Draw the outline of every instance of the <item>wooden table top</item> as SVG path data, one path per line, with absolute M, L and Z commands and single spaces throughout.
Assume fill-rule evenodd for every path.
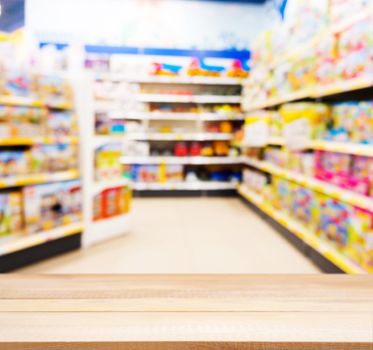
M 96 275 L 45 275 L 41 276 L 19 275 L 1 275 L 0 280 L 0 349 L 69 349 L 80 350 L 143 349 L 147 350 L 190 349 L 263 349 L 373 349 L 373 276 L 321 275 Z

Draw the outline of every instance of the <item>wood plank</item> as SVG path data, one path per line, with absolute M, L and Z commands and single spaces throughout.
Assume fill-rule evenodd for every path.
M 368 276 L 324 275 L 109 275 L 60 275 L 56 276 L 4 275 L 0 277 L 0 349 L 92 349 L 96 350 L 107 349 L 177 349 L 237 349 L 329 349 L 373 349 L 373 278 Z
M 42 341 L 57 342 L 82 342 L 87 341 L 104 342 L 165 341 L 199 341 L 274 342 L 353 342 L 368 343 L 372 341 L 372 315 L 364 313 L 340 313 L 300 312 L 294 313 L 276 312 L 208 313 L 130 313 L 58 312 L 9 313 L 5 312 L 0 314 L 0 338 L 2 342 L 19 341 L 38 342 Z

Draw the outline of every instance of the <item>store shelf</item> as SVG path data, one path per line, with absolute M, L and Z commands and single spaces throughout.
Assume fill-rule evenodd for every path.
M 131 219 L 129 213 L 116 216 L 91 222 L 89 230 L 83 235 L 84 245 L 91 245 L 117 237 L 127 234 L 129 232 Z
M 244 185 L 239 185 L 238 190 L 239 194 L 277 222 L 327 259 L 346 273 L 361 274 L 367 273 L 364 269 L 341 253 L 329 243 L 325 241 L 323 241 L 310 230 L 300 223 L 280 211 L 275 209 L 265 201 L 263 197 L 250 190 Z
M 361 77 L 357 78 L 348 80 L 339 81 L 329 85 L 324 86 L 320 86 L 314 89 L 310 97 L 314 98 L 318 98 L 325 97 L 342 93 L 347 92 L 369 88 L 373 86 L 373 77 Z
M 16 234 L 11 234 L 0 238 L 0 256 L 12 253 L 35 246 L 39 245 L 61 238 L 83 232 L 83 225 L 80 221 L 79 223 L 74 223 L 55 228 L 50 230 L 33 234 L 26 234 L 22 233 Z
M 371 7 L 364 10 L 356 13 L 351 13 L 348 17 L 347 15 L 345 20 L 340 21 L 340 23 L 335 24 L 331 26 L 330 31 L 332 33 L 337 34 L 364 20 L 369 18 L 369 17 L 373 16 L 373 8 L 371 5 Z
M 121 160 L 122 164 L 179 164 L 202 165 L 209 164 L 213 165 L 224 164 L 241 164 L 241 157 L 237 156 L 228 157 L 208 157 L 196 156 L 192 157 L 158 156 L 149 156 L 145 157 L 139 156 L 134 156 L 132 157 L 122 157 Z
M 287 180 L 295 182 L 303 186 L 325 194 L 331 197 L 358 207 L 364 209 L 372 211 L 373 205 L 373 199 L 359 194 L 328 183 L 323 181 L 290 171 L 268 163 L 269 162 L 260 161 L 246 157 L 243 158 L 243 163 L 273 175 L 287 179 Z
M 119 113 L 111 118 L 113 119 L 117 119 L 150 120 L 161 120 L 184 121 L 215 121 L 236 120 L 241 121 L 245 119 L 244 114 L 214 113 L 188 113 L 166 112 L 132 112 L 128 113 Z
M 78 144 L 79 140 L 78 137 L 72 136 L 55 137 L 49 136 L 44 137 L 20 137 L 4 138 L 0 138 L 0 146 L 27 146 L 39 144 L 53 145 L 54 144 Z
M 218 133 L 129 133 L 127 137 L 131 140 L 146 141 L 146 140 L 153 141 L 151 140 L 158 141 L 198 141 L 221 140 L 227 140 L 227 141 L 232 139 L 232 134 Z
M 352 13 L 343 20 L 338 23 L 332 24 L 325 29 L 296 47 L 290 49 L 284 54 L 277 55 L 277 56 L 272 62 L 266 63 L 267 67 L 274 68 L 279 65 L 283 63 L 298 57 L 304 53 L 315 47 L 320 41 L 323 37 L 334 35 L 346 30 L 352 26 L 356 24 L 373 16 L 373 7 L 369 7 L 361 11 L 356 13 Z
M 127 138 L 127 136 L 123 134 L 124 135 L 95 135 L 94 138 L 92 145 L 94 149 L 95 149 L 102 146 L 107 144 L 111 144 L 115 143 L 115 144 L 119 143 L 123 143 Z
M 271 98 L 255 105 L 249 106 L 244 110 L 248 111 L 251 111 L 273 107 L 286 103 L 304 99 L 309 98 L 312 96 L 312 92 L 309 90 L 300 90 L 302 91 L 295 92 L 281 97 Z
M 97 182 L 94 183 L 93 191 L 93 195 L 94 195 L 98 194 L 107 189 L 113 188 L 126 186 L 130 184 L 130 182 L 129 180 L 124 178 L 119 178 L 121 179 L 103 181 Z
M 177 190 L 190 191 L 197 190 L 195 191 L 208 190 L 231 190 L 236 188 L 236 184 L 231 182 L 206 181 L 195 181 L 191 182 L 157 183 L 133 182 L 132 187 L 134 190 L 141 191 L 146 191 L 151 190 L 157 191 L 161 190 L 170 191 Z
M 46 101 L 44 101 L 37 99 L 27 97 L 15 96 L 0 96 L 0 105 L 11 105 L 15 106 L 36 107 L 46 107 L 50 108 L 55 109 L 69 110 L 73 108 L 73 104 L 66 102 L 53 103 Z
M 373 157 L 373 144 L 362 144 L 347 142 L 340 142 L 317 140 L 313 140 L 304 146 L 308 149 L 320 150 L 334 152 L 350 154 L 356 155 L 369 156 Z M 272 145 L 285 146 L 285 140 L 280 137 L 271 137 L 268 142 L 268 144 Z
M 18 176 L 13 176 L 5 178 L 1 178 L 0 183 L 0 188 L 6 188 L 45 183 L 65 181 L 76 179 L 80 176 L 78 170 L 69 170 L 71 171 L 58 172 L 54 173 L 38 174 L 34 174 Z
M 142 102 L 153 102 L 176 103 L 197 103 L 201 104 L 216 103 L 227 103 L 236 104 L 241 103 L 241 96 L 231 96 L 209 95 L 187 95 L 165 94 L 138 94 L 136 97 L 137 101 Z
M 161 76 L 163 75 L 145 76 L 133 77 L 118 73 L 108 73 L 104 74 L 97 75 L 96 80 L 108 80 L 120 82 L 121 81 L 125 81 L 133 83 L 148 84 L 175 84 L 198 85 L 241 85 L 243 80 L 242 78 L 218 77 L 194 76 Z
M 368 88 L 373 87 L 373 78 L 369 77 L 361 77 L 361 78 L 339 81 L 329 85 L 315 87 L 311 90 L 304 90 L 287 95 L 283 97 L 276 98 L 272 98 L 259 104 L 246 107 L 245 111 L 251 111 L 273 107 L 286 103 L 291 102 L 302 100 L 307 98 L 314 99 L 330 96 L 352 91 L 365 89 Z
M 45 103 L 41 100 L 36 99 L 27 97 L 9 96 L 0 96 L 0 105 L 11 105 L 18 106 L 37 107 L 41 107 L 45 106 Z

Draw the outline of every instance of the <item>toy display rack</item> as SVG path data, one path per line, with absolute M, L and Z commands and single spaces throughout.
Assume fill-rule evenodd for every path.
M 75 89 L 76 93 L 77 106 L 79 113 L 81 125 L 85 125 L 80 131 L 82 151 L 83 154 L 81 166 L 84 172 L 83 183 L 84 232 L 83 239 L 83 246 L 89 246 L 116 237 L 124 235 L 128 233 L 130 229 L 130 214 L 126 213 L 107 218 L 103 218 L 96 221 L 93 220 L 93 212 L 94 196 L 108 189 L 130 185 L 129 181 L 123 178 L 95 181 L 95 150 L 99 147 L 105 144 L 117 143 L 124 140 L 122 136 L 110 135 L 103 136 L 95 134 L 94 120 L 95 114 L 94 87 L 93 89 L 94 78 L 91 73 L 84 72 L 81 77 L 76 83 Z
M 367 144 L 363 144 L 348 142 L 339 142 L 319 140 L 312 140 L 305 145 L 305 149 L 309 149 L 327 151 L 331 152 L 344 153 L 354 155 L 369 156 L 373 156 L 373 149 L 372 145 Z M 268 145 L 282 146 L 286 145 L 285 139 L 281 137 L 270 137 L 268 141 Z
M 243 106 L 245 111 L 253 111 L 268 108 L 275 107 L 288 102 L 292 102 L 305 99 L 318 99 L 325 97 L 371 88 L 373 87 L 373 80 L 372 76 L 364 76 L 353 79 L 337 81 L 328 85 L 316 86 L 306 89 L 302 89 L 285 95 L 272 98 L 256 104 L 248 103 L 243 96 Z M 360 22 L 373 17 L 373 7 L 371 6 L 364 10 L 350 15 L 343 21 L 335 25 L 332 25 L 324 31 L 302 44 L 292 50 L 286 54 L 278 57 L 268 64 L 267 65 L 268 67 L 273 68 L 289 60 L 310 49 L 314 48 L 317 43 L 325 36 L 337 34 Z
M 225 112 L 209 113 L 148 112 L 140 112 L 130 111 L 125 114 L 113 105 L 98 102 L 95 110 L 112 110 L 111 119 L 139 120 L 144 122 L 161 120 L 174 121 L 195 121 L 197 130 L 203 121 L 219 121 L 232 120 L 243 121 L 245 116 L 241 113 L 229 113 Z M 155 84 L 218 85 L 242 86 L 243 80 L 239 78 L 190 76 L 156 76 L 130 77 L 119 74 L 100 74 L 96 76 L 96 80 L 103 81 L 107 80 L 119 82 L 124 81 L 139 84 Z M 124 156 L 122 160 L 122 164 L 177 164 L 190 165 L 227 164 L 236 165 L 241 163 L 241 157 L 184 157 L 132 156 L 128 157 Z M 136 101 L 144 103 L 159 102 L 171 103 L 222 104 L 241 104 L 241 96 L 197 95 L 155 94 L 143 94 L 139 93 L 134 97 Z M 232 139 L 232 134 L 201 132 L 180 133 L 132 132 L 121 138 L 134 141 L 227 141 Z M 211 181 L 197 181 L 193 183 L 184 182 L 178 183 L 132 183 L 133 189 L 137 191 L 214 191 L 234 190 L 235 185 L 231 183 Z M 103 143 L 108 137 L 102 136 L 98 142 Z
M 217 121 L 234 120 L 238 120 L 243 121 L 245 118 L 243 114 L 216 113 L 188 113 L 166 112 L 131 112 L 126 114 L 125 118 L 129 120 L 159 120 L 182 121 Z M 112 119 L 124 119 L 120 114 L 117 116 L 113 115 Z
M 102 73 L 96 75 L 96 80 L 109 80 L 115 82 L 119 82 L 124 80 L 133 83 L 146 83 L 169 84 L 208 85 L 241 85 L 244 79 L 240 78 L 218 77 L 192 76 L 169 76 L 165 75 L 145 76 L 134 77 L 128 76 L 118 73 Z
M 249 189 L 244 185 L 240 185 L 238 188 L 238 192 L 243 198 L 251 203 L 294 235 L 326 259 L 346 273 L 359 274 L 367 273 L 364 269 L 344 255 L 342 254 L 328 242 L 324 241 L 306 227 L 282 212 L 277 210 L 264 200 L 264 198 Z
M 33 234 L 26 234 L 22 232 L 16 232 L 0 238 L 0 243 L 1 271 L 6 271 L 14 268 L 13 263 L 9 261 L 8 257 L 15 254 L 24 254 L 27 249 L 28 261 L 36 261 L 49 254 L 48 252 L 40 250 L 38 254 L 34 254 L 32 249 L 63 238 L 71 236 L 80 235 L 83 231 L 83 223 L 79 222 L 65 225 Z M 80 178 L 80 173 L 78 169 L 72 169 L 67 171 L 48 173 L 13 176 L 0 179 L 0 189 L 12 188 L 38 184 L 57 182 L 61 182 Z M 78 144 L 78 137 L 72 136 L 63 137 L 47 136 L 42 137 L 22 137 L 0 138 L 0 147 L 19 146 L 28 146 L 40 144 Z M 45 107 L 51 109 L 71 110 L 73 106 L 69 103 L 52 104 L 39 100 L 21 97 L 0 96 L 0 104 L 3 105 L 33 107 Z M 78 248 L 79 242 L 73 247 Z M 3 264 L 8 266 L 3 269 Z M 61 246 L 66 245 L 61 242 Z
M 326 241 L 322 241 L 319 237 L 301 224 L 287 215 L 274 209 L 258 194 L 250 190 L 244 185 L 240 185 L 237 192 L 252 205 L 277 223 L 280 231 L 284 229 L 288 231 L 310 247 L 324 258 L 342 271 L 349 273 L 367 273 L 364 269 L 338 251 Z M 255 104 L 251 104 L 243 98 L 243 109 L 248 112 L 263 109 L 278 107 L 285 103 L 306 100 L 319 100 L 323 98 L 331 98 L 338 99 L 341 94 L 363 93 L 367 91 L 371 92 L 373 85 L 373 78 L 369 76 L 336 82 L 325 86 L 316 86 L 311 89 L 305 89 L 293 92 L 287 95 L 277 97 Z M 292 181 L 317 192 L 325 194 L 340 201 L 371 211 L 373 207 L 373 199 L 314 178 L 285 169 L 272 164 L 247 157 L 242 157 L 243 164 L 270 174 Z M 373 156 L 373 146 L 368 144 L 360 144 L 349 142 L 338 142 L 322 140 L 310 140 L 303 149 L 318 150 L 365 156 Z M 337 26 L 333 26 L 319 36 L 312 39 L 284 56 L 277 59 L 268 66 L 274 67 L 305 50 L 314 46 L 324 34 L 337 33 L 363 20 L 373 16 L 373 9 L 351 16 L 344 22 Z M 286 140 L 281 137 L 269 137 L 267 144 L 286 147 Z

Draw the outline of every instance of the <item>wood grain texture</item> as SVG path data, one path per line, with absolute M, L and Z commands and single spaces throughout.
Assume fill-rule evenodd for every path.
M 0 279 L 0 349 L 130 349 L 207 349 L 373 349 L 373 278 L 369 276 L 325 275 L 159 275 L 63 275 L 54 276 L 3 275 Z

